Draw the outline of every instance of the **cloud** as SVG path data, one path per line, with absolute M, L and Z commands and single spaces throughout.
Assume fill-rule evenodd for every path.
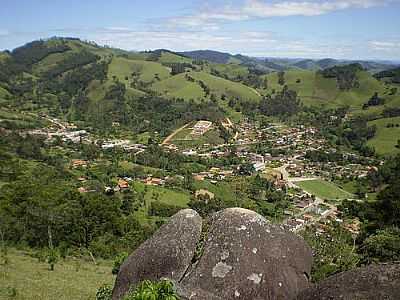
M 188 30 L 184 31 L 164 30 L 139 30 L 124 28 L 118 28 L 108 27 L 88 32 L 83 38 L 93 40 L 102 45 L 107 45 L 128 50 L 144 50 L 162 48 L 179 51 L 205 49 L 209 49 L 232 53 L 234 54 L 238 53 L 253 56 L 301 57 L 317 58 L 330 56 L 337 57 L 348 57 L 352 49 L 350 45 L 344 45 L 325 43 L 285 37 L 269 31 L 209 31 L 211 32 Z
M 204 26 L 208 24 L 216 27 L 218 23 L 225 22 L 229 22 L 276 17 L 303 16 L 316 16 L 326 14 L 331 12 L 353 8 L 368 8 L 386 5 L 393 2 L 397 2 L 398 0 L 309 0 L 273 1 L 247 0 L 241 5 L 237 6 L 227 5 L 219 7 L 213 7 L 205 6 L 197 13 L 189 15 L 172 18 L 168 20 L 169 25 L 182 26 Z
M 371 50 L 382 51 L 397 53 L 397 55 L 400 55 L 400 41 L 370 41 L 369 44 L 369 46 Z
M 9 31 L 4 29 L 0 29 L 0 36 L 6 36 L 10 34 L 10 32 Z

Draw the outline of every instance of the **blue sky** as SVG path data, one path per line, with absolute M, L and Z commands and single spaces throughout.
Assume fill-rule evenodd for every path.
M 94 41 L 102 45 L 107 45 L 130 50 L 142 50 L 162 48 L 177 50 L 211 49 L 257 56 L 320 58 L 326 57 L 356 59 L 381 59 L 400 60 L 400 0 L 218 0 L 214 1 L 188 0 L 138 1 L 130 0 L 2 0 L 0 15 L 0 49 L 12 49 L 32 40 L 54 36 L 71 36 Z

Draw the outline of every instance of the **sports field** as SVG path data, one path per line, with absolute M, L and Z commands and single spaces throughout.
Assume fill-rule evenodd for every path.
M 354 195 L 345 191 L 341 189 L 333 183 L 321 180 L 312 180 L 308 181 L 304 181 L 298 182 L 295 184 L 297 185 L 306 191 L 320 198 L 327 200 L 344 199 L 349 198 L 353 198 Z

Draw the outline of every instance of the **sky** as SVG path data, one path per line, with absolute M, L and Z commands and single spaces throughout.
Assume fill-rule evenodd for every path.
M 144 1 L 128 0 L 0 0 L 0 50 L 12 49 L 33 40 L 59 36 L 77 37 L 86 40 L 94 41 L 99 44 L 130 50 L 146 50 L 163 48 L 178 51 L 206 49 L 263 57 L 321 58 L 395 60 L 400 62 L 400 0 L 197 0 L 148 0 Z

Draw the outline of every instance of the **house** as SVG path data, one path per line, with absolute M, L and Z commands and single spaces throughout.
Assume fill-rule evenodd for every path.
M 71 161 L 71 164 L 73 168 L 76 168 L 81 167 L 86 168 L 88 163 L 86 160 L 75 159 Z
M 194 180 L 199 181 L 204 181 L 206 176 L 204 175 L 196 174 L 193 176 Z
M 257 162 L 253 164 L 253 166 L 256 172 L 257 171 L 261 171 L 265 169 L 265 163 L 263 162 Z
M 194 126 L 191 134 L 194 135 L 202 135 L 206 133 L 211 127 L 212 126 L 212 122 L 208 121 L 205 121 L 201 120 L 203 121 L 198 121 Z
M 118 178 L 118 186 L 120 190 L 127 189 L 129 188 L 129 183 L 125 180 L 120 178 L 119 180 Z
M 78 190 L 80 193 L 86 193 L 89 191 L 84 187 L 79 187 Z
M 160 178 L 148 177 L 144 180 L 144 183 L 147 185 L 151 185 L 156 186 L 163 185 L 165 182 L 166 181 Z

